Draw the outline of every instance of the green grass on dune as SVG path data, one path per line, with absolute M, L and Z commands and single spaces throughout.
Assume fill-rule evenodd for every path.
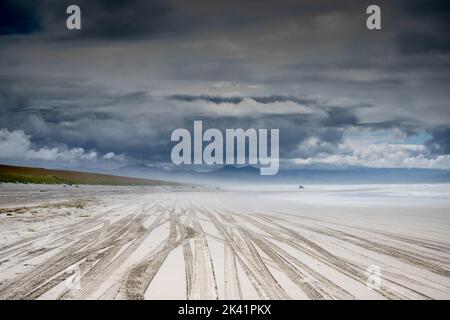
M 108 175 L 73 171 L 59 170 L 53 170 L 40 168 L 18 167 L 14 166 L 0 165 L 0 183 L 13 183 L 36 184 L 78 184 L 101 185 L 132 186 L 146 186 L 169 185 L 175 185 L 175 183 L 146 179 L 123 177 Z

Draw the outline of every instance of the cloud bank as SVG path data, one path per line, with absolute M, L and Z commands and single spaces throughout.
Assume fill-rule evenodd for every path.
M 449 169 L 450 141 L 450 92 L 447 88 L 450 78 L 450 49 L 448 38 L 449 4 L 443 1 L 381 1 L 383 28 L 381 32 L 370 32 L 365 27 L 367 1 L 245 1 L 142 1 L 78 1 L 84 15 L 82 32 L 69 32 L 65 27 L 65 8 L 72 2 L 51 0 L 25 1 L 2 1 L 0 10 L 0 101 L 2 144 L 0 159 L 20 158 L 31 165 L 41 161 L 63 165 L 65 161 L 77 165 L 108 162 L 117 166 L 129 164 L 170 164 L 170 133 L 177 128 L 191 128 L 194 120 L 202 120 L 205 128 L 279 128 L 281 163 L 299 167 L 323 165 L 345 167 L 412 167 Z M 371 136 L 370 140 L 355 142 L 361 135 Z

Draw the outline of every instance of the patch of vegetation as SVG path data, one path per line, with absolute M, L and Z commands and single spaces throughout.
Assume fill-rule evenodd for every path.
M 148 186 L 171 185 L 177 185 L 179 184 L 157 180 L 124 177 L 101 174 L 62 170 L 53 170 L 41 168 L 20 167 L 14 166 L 0 165 L 0 183 L 13 183 L 36 184 L 56 184 L 79 185 L 101 185 L 124 186 Z

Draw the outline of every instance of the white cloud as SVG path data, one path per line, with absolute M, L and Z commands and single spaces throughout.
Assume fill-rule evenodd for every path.
M 381 168 L 416 168 L 439 169 L 450 169 L 450 155 L 430 155 L 424 145 L 412 144 L 371 143 L 367 144 L 347 140 L 341 144 L 336 152 L 332 154 L 328 153 L 320 153 L 315 156 L 302 159 L 298 158 L 293 161 L 300 165 L 315 165 L 354 166 Z
M 105 154 L 104 154 L 102 158 L 109 160 L 113 160 L 124 161 L 125 159 L 125 155 L 123 154 L 118 154 L 120 155 L 113 153 L 115 152 L 110 152 Z
M 28 136 L 22 131 L 14 131 L 10 132 L 9 130 L 5 129 L 0 129 L 0 158 L 10 158 L 23 157 L 27 152 L 30 149 L 31 143 Z
M 337 145 L 328 144 L 314 138 L 310 138 L 301 143 L 297 148 L 300 153 L 311 155 L 308 157 L 298 157 L 292 161 L 298 165 L 317 165 L 350 167 L 354 166 L 361 167 L 386 168 L 413 168 L 436 169 L 450 169 L 450 155 L 443 155 L 431 154 L 428 149 L 423 143 L 425 138 L 419 135 L 409 137 L 398 129 L 380 130 L 375 131 L 358 128 L 351 128 L 344 131 L 343 142 Z M 415 140 L 420 142 L 409 142 Z
M 261 103 L 251 98 L 244 98 L 240 103 L 221 103 L 219 104 L 212 102 L 200 100 L 196 100 L 193 102 L 178 102 L 180 109 L 184 111 L 188 110 L 192 113 L 208 114 L 209 115 L 213 114 L 218 117 L 225 117 L 229 116 L 240 117 L 259 115 L 280 115 L 303 114 L 315 115 L 318 117 L 324 118 L 328 115 L 322 110 L 291 101 L 284 101 L 268 103 Z M 226 95 L 221 96 L 226 98 Z
M 108 159 L 113 159 L 115 157 L 115 153 L 114 152 L 110 152 L 106 154 L 103 156 L 103 158 Z
M 226 81 L 220 81 L 212 84 L 212 87 L 216 89 L 236 90 L 241 89 L 261 89 L 265 86 L 257 84 L 249 84 L 236 82 Z
M 18 159 L 33 160 L 56 161 L 97 161 L 99 157 L 98 153 L 93 150 L 86 150 L 80 147 L 76 148 L 56 147 L 50 147 L 46 146 L 37 149 L 32 147 L 31 136 L 25 134 L 25 132 L 20 130 L 10 131 L 4 127 L 0 131 L 0 158 L 5 159 Z M 109 160 L 118 160 L 123 159 L 124 155 L 117 155 L 112 152 L 110 152 L 101 157 Z
M 58 160 L 70 161 L 73 160 L 90 160 L 94 161 L 97 160 L 98 156 L 97 152 L 93 151 L 86 151 L 82 148 L 74 148 L 66 150 L 61 150 L 58 148 L 54 148 L 44 147 L 38 150 L 29 150 L 25 155 L 25 159 L 35 159 L 51 161 Z

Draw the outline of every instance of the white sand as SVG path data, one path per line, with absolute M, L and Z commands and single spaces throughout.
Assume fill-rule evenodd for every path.
M 300 191 L 292 187 L 219 191 L 200 191 L 151 188 L 82 187 L 77 189 L 57 187 L 2 185 L 0 191 L 0 298 L 83 299 L 182 299 L 190 298 L 295 299 L 450 299 L 450 189 L 449 185 L 403 186 L 315 186 Z M 81 289 L 67 288 L 67 278 L 72 277 L 71 268 L 77 264 L 80 273 Z M 367 272 L 367 267 L 380 269 L 379 286 L 372 288 L 366 284 L 375 278 Z

